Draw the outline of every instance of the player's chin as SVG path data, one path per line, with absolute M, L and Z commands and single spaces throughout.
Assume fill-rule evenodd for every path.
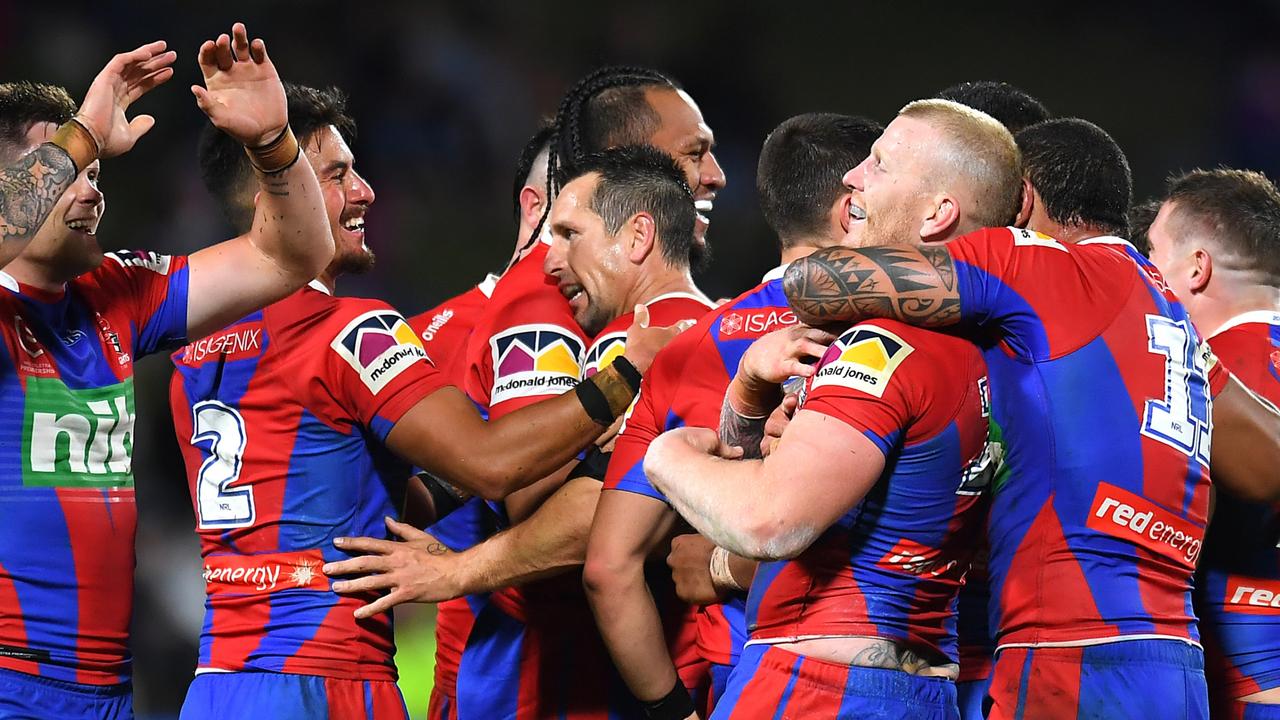
M 332 264 L 336 270 L 335 275 L 345 274 L 358 275 L 372 271 L 376 264 L 376 254 L 365 245 L 353 250 L 343 249 L 338 257 L 336 257 Z

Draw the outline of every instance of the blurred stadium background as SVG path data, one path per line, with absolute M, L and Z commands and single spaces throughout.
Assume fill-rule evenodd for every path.
M 642 63 L 678 77 L 700 104 L 718 139 L 717 153 L 730 179 L 712 217 L 713 266 L 699 281 L 711 297 L 730 295 L 753 283 L 777 258 L 754 199 L 754 167 L 764 134 L 786 117 L 805 111 L 843 111 L 887 121 L 901 104 L 962 80 L 1003 79 L 1041 98 L 1055 114 L 1085 117 L 1110 131 L 1130 156 L 1138 200 L 1153 195 L 1170 172 L 1225 163 L 1280 174 L 1280 0 L 1214 3 L 1144 2 L 942 3 L 596 3 L 476 3 L 273 0 L 246 2 L 0 2 L 0 80 L 27 79 L 64 84 L 77 99 L 110 54 L 161 37 L 179 52 L 177 77 L 136 107 L 157 117 L 158 125 L 133 153 L 102 168 L 109 211 L 99 233 L 104 246 L 188 252 L 228 236 L 228 229 L 200 185 L 194 145 L 203 117 L 186 87 L 200 80 L 194 54 L 199 43 L 243 19 L 254 36 L 262 36 L 284 78 L 311 85 L 334 84 L 346 90 L 361 131 L 355 147 L 359 168 L 378 192 L 368 223 L 369 241 L 380 258 L 373 274 L 342 281 L 342 293 L 382 296 L 410 315 L 466 288 L 508 258 L 513 240 L 510 189 L 515 156 L 540 115 L 551 114 L 565 88 L 597 63 Z M 159 357 L 139 367 L 136 471 L 141 518 L 134 642 L 138 717 L 147 720 L 176 717 L 194 665 L 203 594 L 191 509 L 166 405 L 167 363 Z M 401 681 L 414 716 L 423 717 L 431 681 L 432 609 L 412 607 L 398 617 Z

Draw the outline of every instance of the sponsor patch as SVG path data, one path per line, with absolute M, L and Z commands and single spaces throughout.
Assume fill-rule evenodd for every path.
M 151 251 L 129 250 L 122 250 L 109 253 L 106 253 L 106 257 L 112 259 L 122 267 L 142 267 L 162 275 L 167 275 L 170 271 L 172 256 L 159 254 Z
M 610 365 L 613 360 L 624 353 L 626 335 L 625 331 L 609 334 L 596 339 L 587 352 L 582 371 L 582 378 L 587 379 Z
M 558 394 L 573 388 L 579 380 L 585 343 L 560 326 L 548 324 L 533 324 L 514 327 L 490 338 L 493 364 L 494 380 L 490 398 L 490 406 L 516 398 Z
M 783 307 L 767 307 L 761 308 L 731 310 L 720 318 L 717 328 L 719 339 L 726 340 L 755 339 L 770 332 L 797 324 L 799 320 L 791 309 Z
M 329 580 L 321 571 L 324 560 L 319 549 L 296 552 L 272 553 L 246 556 L 232 555 L 211 555 L 205 558 L 203 577 L 208 595 L 226 592 L 241 594 L 268 593 L 283 590 L 329 590 Z
M 1067 250 L 1060 242 L 1053 238 L 1041 233 L 1020 228 L 1010 227 L 1008 228 L 1013 234 L 1014 241 L 1016 246 L 1035 246 L 1052 248 L 1066 252 Z
M 376 394 L 416 361 L 429 359 L 418 337 L 402 316 L 390 310 L 376 310 L 364 313 L 350 322 L 330 344 L 331 348 L 356 371 L 361 380 L 372 393 Z
M 30 487 L 120 487 L 134 485 L 131 471 L 135 410 L 132 378 L 106 387 L 73 390 L 56 378 L 28 377 L 26 385 L 23 425 L 22 472 L 23 485 Z
M 1256 615 L 1280 615 L 1280 581 L 1234 575 L 1228 575 L 1223 602 L 1227 611 L 1231 612 Z
M 959 577 L 963 571 L 959 568 L 956 560 L 944 557 L 940 550 L 906 539 L 901 539 L 890 551 L 877 562 L 877 566 L 887 570 L 904 573 L 918 577 L 933 578 L 948 576 Z
M 260 355 L 263 348 L 262 325 L 260 321 L 239 325 L 185 346 L 183 356 L 183 362 L 196 365 L 211 356 L 216 357 L 225 353 L 228 360 L 234 360 L 247 355 Z
M 912 346 L 893 333 L 875 326 L 860 325 L 850 329 L 829 348 L 811 383 L 810 392 L 826 385 L 838 385 L 858 390 L 877 397 L 882 397 L 889 380 L 898 367 L 914 350 Z
M 1158 555 L 1168 558 L 1190 570 L 1194 569 L 1201 549 L 1204 529 L 1150 501 L 1116 486 L 1104 482 L 1099 484 L 1086 525 L 1090 528 L 1126 542 L 1138 545 Z

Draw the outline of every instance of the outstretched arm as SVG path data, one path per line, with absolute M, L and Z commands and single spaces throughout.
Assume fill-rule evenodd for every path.
M 261 187 L 252 229 L 247 234 L 191 254 L 188 317 L 189 338 L 199 338 L 289 294 L 319 274 L 332 257 L 334 246 L 319 184 L 288 126 L 287 105 L 283 86 L 260 38 L 250 41 L 243 23 L 234 24 L 231 37 L 223 33 L 216 41 L 206 41 L 199 50 L 199 62 L 206 86 L 192 86 L 198 104 L 214 125 L 248 148 Z
M 4 266 L 21 252 L 40 227 L 56 202 L 74 181 L 78 173 L 98 158 L 107 158 L 126 153 L 154 124 L 154 118 L 145 114 L 128 121 L 124 113 L 133 101 L 172 77 L 175 55 L 162 40 L 113 57 L 93 81 L 74 119 L 60 127 L 50 140 L 0 167 L 0 267 Z
M 820 326 L 859 321 L 871 318 L 888 318 L 923 327 L 942 327 L 959 322 L 960 304 L 954 261 L 945 247 L 924 245 L 874 247 L 857 250 L 835 247 L 821 250 L 791 263 L 784 277 L 784 289 L 790 304 L 802 322 Z

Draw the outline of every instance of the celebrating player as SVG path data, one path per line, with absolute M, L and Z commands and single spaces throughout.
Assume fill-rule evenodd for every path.
M 792 265 L 787 280 L 788 297 L 803 320 L 820 323 L 884 315 L 927 327 L 955 326 L 1004 339 L 983 347 L 991 374 L 993 415 L 1008 441 L 1010 480 L 995 491 L 989 530 L 992 585 L 1000 642 L 992 688 L 992 717 L 1076 717 L 1078 712 L 1123 713 L 1130 717 L 1205 716 L 1202 661 L 1189 602 L 1191 572 L 1197 560 L 1207 507 L 1210 395 L 1219 390 L 1212 421 L 1222 431 L 1223 446 L 1257 444 L 1255 452 L 1217 452 L 1215 476 L 1259 496 L 1275 490 L 1264 463 L 1275 461 L 1280 420 L 1252 399 L 1204 352 L 1183 309 L 1154 268 L 1128 246 L 1105 238 L 1069 246 L 1030 231 L 988 228 L 937 247 L 926 245 L 827 250 Z M 920 197 L 901 197 L 902 179 L 915 177 L 919 153 L 946 152 L 952 126 L 984 121 L 968 109 L 941 100 L 910 103 L 891 124 L 868 163 L 866 233 L 903 241 L 950 230 L 956 220 L 952 190 L 937 187 Z M 902 210 L 911 205 L 926 211 L 919 227 Z M 1080 393 L 1081 378 L 1087 378 L 1096 391 Z
M 634 695 L 664 717 L 685 717 L 695 710 L 664 642 L 662 621 L 645 576 L 645 560 L 666 540 L 677 519 L 664 498 L 650 486 L 640 466 L 650 441 L 665 429 L 685 424 L 715 427 L 729 373 L 753 338 L 795 321 L 780 302 L 780 268 L 767 274 L 763 283 L 702 320 L 661 354 L 662 362 L 649 377 L 618 441 L 609 467 L 589 541 L 585 577 L 588 596 L 606 644 Z M 839 180 L 846 170 L 861 161 L 879 128 L 868 121 L 844 116 L 813 114 L 791 118 L 771 133 L 762 150 L 757 185 L 766 217 L 779 236 L 783 264 L 842 240 L 857 211 Z M 731 606 L 705 608 L 699 616 L 698 641 L 703 656 L 720 667 L 717 688 L 719 692 L 744 638 L 741 595 Z M 728 627 L 737 614 L 736 634 Z
M 152 117 L 144 114 L 128 120 L 124 113 L 135 100 L 172 77 L 176 55 L 161 40 L 113 57 L 91 84 L 81 107 L 63 121 L 72 102 L 60 88 L 21 82 L 4 84 L 0 90 L 0 269 L 18 255 L 44 223 L 50 211 L 81 174 L 99 159 L 124 154 L 155 124 Z
M 134 437 L 133 369 L 136 358 L 198 338 L 250 311 L 295 290 L 321 269 L 333 253 L 333 241 L 321 207 L 320 189 L 308 162 L 297 162 L 298 147 L 289 128 L 283 90 L 261 39 L 250 40 L 243 25 L 235 24 L 231 34 L 202 44 L 198 57 L 205 84 L 191 89 L 210 120 L 248 153 L 268 218 L 238 237 L 183 258 L 132 250 L 104 255 L 95 238 L 104 207 L 96 161 L 73 147 L 78 176 L 60 196 L 25 249 L 0 275 L 7 365 L 0 376 L 0 404 L 8 414 L 0 441 L 13 455 L 0 498 L 6 520 L 0 533 L 0 709 L 38 717 L 91 718 L 132 716 L 128 628 L 131 620 L 136 518 L 131 460 Z M 114 60 L 98 81 L 120 72 L 129 80 L 111 79 L 110 127 L 95 125 L 108 155 L 122 152 L 151 124 L 149 119 L 124 120 L 123 109 L 145 87 L 168 76 L 172 56 L 155 43 L 129 55 L 150 54 L 151 60 Z M 31 85 L 26 102 L 5 106 L 4 126 L 23 127 L 21 144 L 6 153 L 21 155 L 50 133 L 65 139 L 74 108 L 64 91 Z M 57 151 L 42 145 L 34 154 L 47 159 Z M 139 84 L 137 73 L 153 72 Z
M 1208 341 L 1223 364 L 1249 388 L 1273 403 L 1280 402 L 1280 380 L 1276 379 L 1280 345 L 1280 268 L 1275 250 L 1280 246 L 1280 193 L 1272 182 L 1258 172 L 1224 169 L 1192 172 L 1171 180 L 1167 195 L 1150 229 L 1151 257 L 1200 328 L 1209 329 Z M 1225 491 L 1219 493 L 1196 588 L 1196 606 L 1205 643 L 1207 676 L 1215 718 L 1259 718 L 1280 716 L 1280 609 L 1274 599 L 1280 586 L 1280 552 L 1276 546 L 1277 511 L 1273 504 L 1248 503 Z
M 754 718 L 767 708 L 805 718 L 906 717 L 955 718 L 958 665 L 954 605 L 987 509 L 982 496 L 999 464 L 999 447 L 988 441 L 987 369 L 977 348 L 963 340 L 887 320 L 863 321 L 843 331 L 830 349 L 809 343 L 807 354 L 823 357 L 816 370 L 779 358 L 778 348 L 805 348 L 790 332 L 773 334 L 756 342 L 743 356 L 725 398 L 719 433 L 693 427 L 673 431 L 653 441 L 643 466 L 648 477 L 686 519 L 720 546 L 747 557 L 770 560 L 757 569 L 748 604 L 749 642 L 713 718 Z M 956 214 L 949 229 L 931 233 L 931 242 L 1014 219 L 1022 180 L 1016 146 L 1004 127 L 984 116 L 985 121 L 956 129 L 950 152 L 915 158 L 920 178 L 900 190 L 909 197 L 927 197 L 929 181 L 941 183 L 965 173 L 968 186 L 951 197 Z M 791 375 L 811 376 L 796 415 L 769 458 L 758 462 L 727 462 L 705 454 L 722 441 L 746 449 L 758 446 L 765 420 L 781 396 L 777 385 Z M 862 208 L 870 159 L 844 176 L 854 204 Z M 890 130 L 871 152 L 902 139 Z M 861 247 L 885 237 L 861 232 Z

